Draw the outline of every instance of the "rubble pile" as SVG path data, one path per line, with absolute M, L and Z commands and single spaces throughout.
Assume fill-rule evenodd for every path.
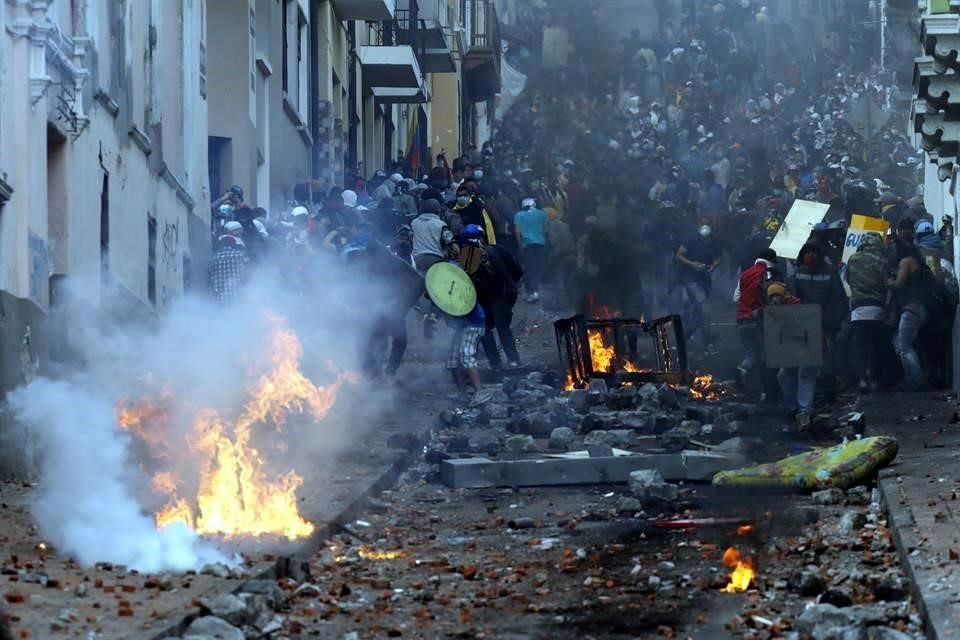
M 440 412 L 439 425 L 428 448 L 427 460 L 434 462 L 448 456 L 480 455 L 494 458 L 533 453 L 558 453 L 587 450 L 592 456 L 611 455 L 609 449 L 637 452 L 674 452 L 693 447 L 709 448 L 740 433 L 753 407 L 744 403 L 694 400 L 687 387 L 675 387 L 665 383 L 607 389 L 603 380 L 593 380 L 589 389 L 560 390 L 544 382 L 544 373 L 534 372 L 521 379 L 486 385 L 464 405 Z M 727 449 L 745 444 L 740 442 L 724 445 Z
M 455 490 L 408 480 L 373 501 L 369 511 L 327 542 L 298 576 L 242 582 L 234 593 L 202 599 L 180 638 L 187 639 L 316 636 L 351 638 L 379 635 L 391 637 L 458 635 L 464 637 L 504 637 L 512 632 L 536 627 L 562 639 L 606 629 L 614 617 L 629 620 L 632 636 L 684 637 L 697 632 L 732 638 L 859 638 L 893 640 L 921 637 L 921 624 L 874 495 L 862 486 L 833 496 L 839 503 L 808 498 L 761 523 L 746 536 L 724 529 L 669 532 L 664 535 L 626 539 L 615 533 L 633 518 L 617 513 L 622 499 L 597 489 L 550 490 Z M 737 594 L 721 593 L 730 578 L 720 559 L 727 544 L 736 544 L 757 561 L 758 575 L 747 591 Z M 637 479 L 644 487 L 655 486 L 656 476 Z

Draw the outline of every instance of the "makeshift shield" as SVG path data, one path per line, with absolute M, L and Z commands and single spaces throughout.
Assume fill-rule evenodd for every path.
M 766 305 L 763 310 L 763 335 L 766 366 L 773 368 L 818 367 L 823 364 L 821 309 L 819 305 L 807 304 Z
M 476 304 L 477 299 L 475 287 L 467 273 L 455 265 L 447 262 L 441 262 L 432 266 L 427 272 L 425 278 L 426 289 L 430 298 L 443 312 L 455 317 L 464 316 L 470 313 Z

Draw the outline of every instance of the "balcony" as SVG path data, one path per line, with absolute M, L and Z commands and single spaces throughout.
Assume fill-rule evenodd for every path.
M 424 91 L 424 79 L 422 70 L 413 48 L 405 38 L 407 32 L 400 28 L 397 19 L 379 22 L 367 22 L 367 44 L 359 47 L 359 60 L 363 70 L 364 83 L 367 88 L 408 89 Z
M 456 68 L 452 11 L 445 0 L 409 0 L 409 8 L 397 10 L 397 22 L 403 33 L 401 37 L 414 48 L 420 62 L 422 70 L 426 73 L 456 73 Z
M 423 88 L 401 88 L 379 87 L 375 86 L 371 88 L 376 104 L 380 105 L 389 104 L 423 104 L 429 101 L 429 93 Z
M 485 101 L 492 98 L 500 89 L 500 65 L 501 47 L 498 18 L 493 0 L 466 0 L 466 12 L 468 36 L 463 61 L 463 73 L 469 99 L 475 102 Z
M 337 16 L 343 20 L 389 20 L 394 17 L 396 8 L 396 0 L 332 0 Z

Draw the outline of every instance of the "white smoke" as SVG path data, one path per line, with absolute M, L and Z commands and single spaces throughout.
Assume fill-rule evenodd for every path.
M 57 381 L 41 377 L 9 394 L 11 412 L 26 435 L 21 444 L 24 457 L 33 459 L 41 490 L 32 512 L 43 537 L 85 565 L 104 561 L 148 572 L 197 568 L 206 563 L 229 561 L 214 546 L 180 524 L 157 531 L 152 514 L 165 500 L 150 490 L 151 461 L 116 419 L 117 403 L 155 396 L 162 390 L 176 399 L 169 432 L 174 471 L 185 478 L 197 465 L 184 441 L 198 409 L 211 408 L 228 417 L 237 413 L 247 399 L 248 389 L 269 364 L 271 318 L 282 317 L 297 333 L 304 347 L 303 371 L 320 386 L 332 382 L 338 370 L 358 371 L 358 353 L 383 292 L 383 284 L 353 277 L 332 259 L 312 264 L 309 290 L 291 287 L 289 274 L 261 271 L 247 287 L 242 301 L 225 309 L 201 295 L 188 295 L 176 302 L 157 320 L 133 322 L 110 310 L 97 315 L 71 301 L 98 299 L 99 292 L 86 286 L 83 278 L 74 278 L 60 315 L 68 323 L 76 364 L 58 372 Z M 292 470 L 302 473 L 331 464 L 347 441 L 364 435 L 355 425 L 370 424 L 369 416 L 388 409 L 393 399 L 385 392 L 354 403 L 349 396 L 359 389 L 343 388 L 333 417 L 304 429 L 288 429 L 298 441 L 270 449 L 269 469 L 281 473 Z M 354 406 L 363 405 L 363 420 L 350 417 Z M 302 491 L 316 497 L 324 492 L 305 484 Z M 272 431 L 267 438 L 273 444 L 284 437 Z
M 225 556 L 197 538 L 193 532 L 179 523 L 157 532 L 152 516 L 144 513 L 132 494 L 128 450 L 129 438 L 118 430 L 111 404 L 71 383 L 40 379 L 11 393 L 10 403 L 16 414 L 35 435 L 44 458 L 41 495 L 34 506 L 34 515 L 44 536 L 58 548 L 73 555 L 84 565 L 108 561 L 146 572 L 154 572 L 166 569 L 185 570 L 207 563 L 229 562 Z

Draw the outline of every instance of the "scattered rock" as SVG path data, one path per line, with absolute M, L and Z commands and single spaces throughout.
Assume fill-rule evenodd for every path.
M 864 506 L 869 504 L 871 500 L 871 491 L 869 487 L 862 485 L 847 489 L 846 494 L 847 502 L 852 505 L 860 505 Z
M 534 438 L 530 435 L 512 435 L 506 439 L 505 444 L 506 450 L 513 453 L 521 453 L 530 452 L 535 449 L 535 445 Z
M 695 437 L 699 430 L 699 423 L 693 423 L 697 425 L 695 429 L 691 426 L 685 426 L 681 425 L 667 430 L 661 434 L 659 440 L 662 447 L 669 452 L 676 452 L 685 449 L 689 444 L 691 438 Z M 685 424 L 691 422 L 685 420 Z
M 715 428 L 713 424 L 703 424 L 700 429 L 700 436 L 708 436 L 712 434 Z
M 590 406 L 590 400 L 589 391 L 586 389 L 574 389 L 568 393 L 569 406 L 579 413 L 583 413 L 587 412 Z
M 881 626 L 873 626 L 867 628 L 867 640 L 913 640 L 915 637 L 889 627 Z
M 873 588 L 873 594 L 876 599 L 882 601 L 892 602 L 904 600 L 907 597 L 909 586 L 907 582 L 901 575 L 891 572 L 884 576 Z
M 225 621 L 214 616 L 204 616 L 194 620 L 187 629 L 182 640 L 245 640 L 244 634 L 241 630 Z
M 462 415 L 460 412 L 447 409 L 440 412 L 439 419 L 442 425 L 453 428 L 460 426 L 462 423 Z
M 645 383 L 638 389 L 637 394 L 641 402 L 647 402 L 656 401 L 658 395 L 658 391 L 656 385 L 649 383 Z
M 172 590 L 175 586 L 174 580 L 172 575 L 167 574 L 163 574 L 158 577 L 158 586 L 159 590 L 164 591 L 168 591 Z
M 679 420 L 677 416 L 665 413 L 659 413 L 654 415 L 653 422 L 653 429 L 654 433 L 662 433 L 679 425 Z
M 850 510 L 844 513 L 838 525 L 838 529 L 843 535 L 848 535 L 863 528 L 867 521 L 866 515 L 862 512 Z
M 726 431 L 729 435 L 733 435 L 744 432 L 745 427 L 745 423 L 735 419 L 730 420 L 721 421 L 725 426 Z
M 584 438 L 584 445 L 588 447 L 595 445 L 600 445 L 613 446 L 615 439 L 608 431 L 602 430 L 595 430 L 588 433 Z
M 831 488 L 811 493 L 811 497 L 815 504 L 822 505 L 836 505 L 841 503 L 844 498 L 844 492 L 838 488 Z
M 624 427 L 639 433 L 644 434 L 650 433 L 653 429 L 653 421 L 650 413 L 643 411 L 637 411 L 628 413 L 622 416 L 621 421 Z
M 284 597 L 282 592 L 274 580 L 257 579 L 255 580 L 249 580 L 241 584 L 238 591 L 241 595 L 245 593 L 264 596 L 269 606 L 275 608 L 283 601 Z
M 645 469 L 631 472 L 629 478 L 629 487 L 634 496 L 646 504 L 668 503 L 677 500 L 679 493 L 678 486 L 665 482 L 659 471 L 655 469 Z
M 665 408 L 672 409 L 679 408 L 679 399 L 678 392 L 668 384 L 664 383 L 657 388 L 657 397 L 659 404 Z
M 748 453 L 749 447 L 748 443 L 741 437 L 733 437 L 721 442 L 714 447 L 714 450 L 725 453 L 746 455 Z
M 549 439 L 549 449 L 556 451 L 568 451 L 574 442 L 575 438 L 575 434 L 573 430 L 567 427 L 559 427 L 552 430 Z
M 624 514 L 632 514 L 642 512 L 644 505 L 640 500 L 629 496 L 620 496 L 617 501 L 616 508 L 617 513 Z
M 795 620 L 794 627 L 799 632 L 808 634 L 813 638 L 824 640 L 834 638 L 841 640 L 862 638 L 868 624 L 886 623 L 886 617 L 881 611 L 861 605 L 846 607 L 842 609 L 830 604 L 816 604 L 810 606 Z
M 588 456 L 592 458 L 607 457 L 613 457 L 613 449 L 610 445 L 602 444 L 595 444 L 587 447 Z
M 502 448 L 500 437 L 496 431 L 490 430 L 485 430 L 481 431 L 476 431 L 470 434 L 469 439 L 469 451 L 472 453 L 481 453 L 493 456 L 497 455 L 501 452 Z
M 636 445 L 638 441 L 637 435 L 633 430 L 627 429 L 614 429 L 607 432 L 612 439 L 612 446 L 623 447 L 628 447 Z
M 608 390 L 607 384 L 605 380 L 601 378 L 591 378 L 589 382 L 590 392 L 596 394 L 606 394 Z
M 607 406 L 612 410 L 625 410 L 633 407 L 637 399 L 637 390 L 633 387 L 621 387 L 610 392 L 607 396 Z
M 852 606 L 853 602 L 852 597 L 844 590 L 836 588 L 826 589 L 820 596 L 819 603 L 830 604 L 840 608 Z
M 508 405 L 492 402 L 487 404 L 483 407 L 483 411 L 487 416 L 488 418 L 497 419 L 504 419 L 509 417 L 510 414 Z
M 77 585 L 74 590 L 74 595 L 81 598 L 87 596 L 89 592 L 89 588 L 88 583 L 82 582 Z
M 825 582 L 818 567 L 809 566 L 804 569 L 793 576 L 790 581 L 790 587 L 800 595 L 804 597 L 811 597 L 816 596 L 823 592 L 825 588 Z
M 230 624 L 236 626 L 241 626 L 248 623 L 252 617 L 245 600 L 236 595 L 230 593 L 201 598 L 200 604 L 204 612 L 208 614 L 224 620 Z
M 211 563 L 203 566 L 200 571 L 200 575 L 211 575 L 220 578 L 228 578 L 231 573 L 229 567 L 222 563 Z

